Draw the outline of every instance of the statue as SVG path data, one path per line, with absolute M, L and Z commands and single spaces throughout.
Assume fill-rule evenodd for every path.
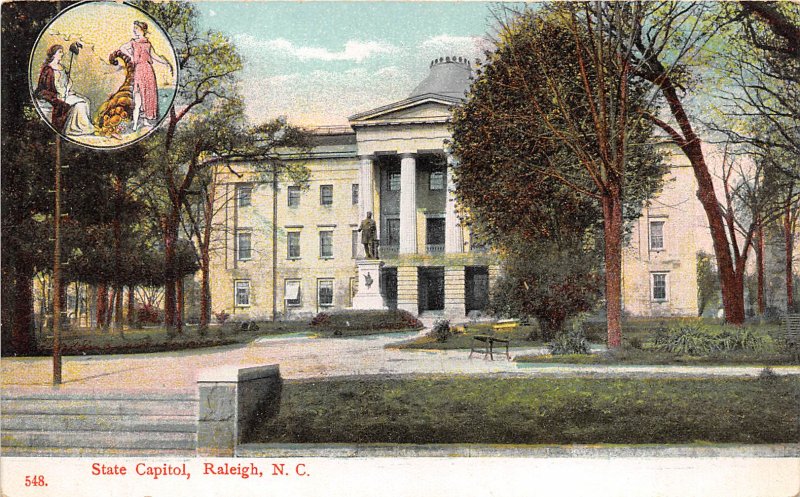
M 372 212 L 367 212 L 367 217 L 361 223 L 358 231 L 361 231 L 361 241 L 364 246 L 365 254 L 367 259 L 376 259 L 377 257 L 376 253 L 377 235 L 376 223 L 372 218 Z

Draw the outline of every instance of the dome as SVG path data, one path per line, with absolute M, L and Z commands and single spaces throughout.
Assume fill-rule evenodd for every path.
M 442 57 L 432 61 L 430 65 L 430 70 L 428 75 L 411 93 L 410 98 L 426 94 L 435 94 L 458 98 L 464 98 L 466 92 L 469 87 L 472 73 L 471 65 L 466 58 L 460 57 Z

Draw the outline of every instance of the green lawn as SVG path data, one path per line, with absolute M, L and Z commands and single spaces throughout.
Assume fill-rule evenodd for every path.
M 472 336 L 477 335 L 492 334 L 491 324 L 487 323 L 479 324 L 468 324 L 463 332 L 457 332 L 444 342 L 437 342 L 434 338 L 427 336 L 420 337 L 413 340 L 397 344 L 390 345 L 391 348 L 406 349 L 433 349 L 438 350 L 461 349 L 470 349 L 472 345 Z M 529 340 L 532 331 L 536 332 L 536 328 L 532 326 L 519 326 L 514 331 L 508 332 L 499 332 L 495 335 L 500 338 L 507 338 L 511 340 L 510 347 L 521 347 L 540 346 L 545 344 L 540 340 Z
M 660 351 L 626 348 L 584 355 L 577 354 L 571 355 L 541 355 L 519 356 L 515 357 L 515 362 L 534 363 L 596 364 L 663 365 L 748 365 L 761 366 L 798 364 L 791 355 L 774 348 L 763 351 L 737 351 L 717 352 L 704 356 L 677 355 Z
M 640 379 L 530 378 L 496 379 L 458 376 L 398 379 L 372 379 L 289 382 L 284 383 L 279 414 L 256 427 L 249 442 L 274 443 L 471 443 L 532 444 L 607 443 L 611 444 L 686 443 L 795 443 L 800 441 L 800 426 L 797 407 L 800 402 L 800 381 L 797 377 L 702 379 Z

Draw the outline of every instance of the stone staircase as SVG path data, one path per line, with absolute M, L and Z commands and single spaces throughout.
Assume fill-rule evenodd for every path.
M 196 393 L 177 392 L 173 393 L 66 391 L 32 390 L 3 391 L 0 403 L 2 436 L 0 443 L 3 456 L 144 456 L 151 455 L 174 456 L 195 456 L 197 441 L 198 399 Z

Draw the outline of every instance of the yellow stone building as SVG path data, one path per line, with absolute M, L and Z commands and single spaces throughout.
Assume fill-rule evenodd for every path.
M 237 176 L 221 166 L 217 186 L 224 201 L 214 220 L 216 237 L 211 272 L 213 312 L 226 311 L 236 319 L 305 318 L 321 311 L 353 307 L 355 293 L 376 279 L 386 307 L 404 309 L 416 314 L 462 320 L 471 312 L 485 309 L 492 282 L 498 277 L 500 269 L 496 256 L 470 244 L 469 232 L 459 224 L 452 189 L 452 171 L 458 160 L 447 153 L 448 123 L 452 106 L 460 102 L 472 76 L 470 64 L 457 56 L 433 60 L 428 76 L 404 100 L 349 117 L 350 126 L 313 129 L 313 147 L 306 156 L 286 159 L 300 161 L 311 173 L 306 189 L 281 180 L 274 185 L 269 177 L 237 164 Z M 663 192 L 645 208 L 643 216 L 635 224 L 623 261 L 623 301 L 628 316 L 697 315 L 696 234 L 699 220 L 692 169 L 676 153 Z M 373 212 L 380 241 L 378 275 L 358 270 L 364 255 L 357 227 L 368 212 Z

